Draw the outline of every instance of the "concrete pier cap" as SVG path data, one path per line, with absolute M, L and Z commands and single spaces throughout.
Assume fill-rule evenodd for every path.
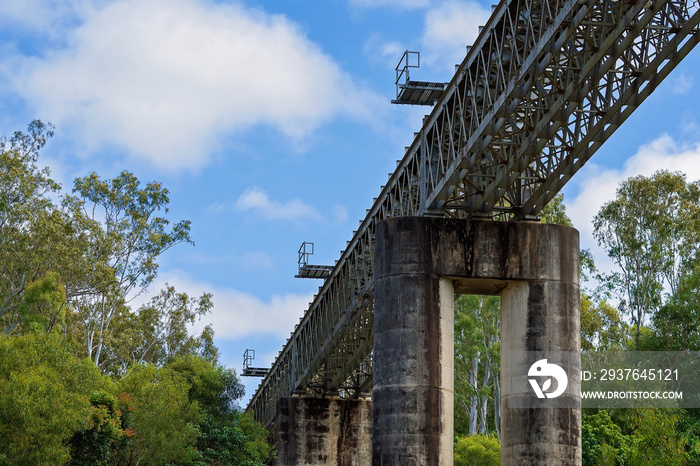
M 581 465 L 581 447 L 580 374 L 579 238 L 577 230 L 565 226 L 532 222 L 505 222 L 417 217 L 401 217 L 381 221 L 377 227 L 375 253 L 374 425 L 372 461 L 374 465 L 451 465 L 453 461 L 454 339 L 454 294 L 501 295 L 501 461 L 503 465 Z M 540 400 L 530 390 L 525 371 L 538 358 L 553 354 L 564 355 L 570 382 L 557 400 Z

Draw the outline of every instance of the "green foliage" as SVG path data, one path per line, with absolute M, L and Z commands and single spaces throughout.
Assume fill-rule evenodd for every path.
M 474 465 L 485 466 L 495 466 L 500 465 L 500 442 L 495 436 L 487 435 L 473 435 L 460 438 L 456 440 L 454 448 L 454 466 L 470 466 Z
M 136 364 L 115 384 L 107 377 L 103 376 L 90 360 L 76 358 L 63 337 L 55 332 L 0 338 L 0 463 L 9 465 L 46 464 L 98 465 L 103 464 L 236 464 L 263 465 L 273 456 L 273 448 L 267 443 L 268 431 L 249 416 L 234 410 L 235 403 L 243 394 L 243 389 L 234 372 L 193 355 L 175 359 L 169 367 Z
M 641 176 L 628 179 L 618 187 L 616 198 L 603 206 L 594 220 L 594 234 L 620 271 L 607 277 L 610 287 L 617 291 L 620 301 L 620 309 L 631 318 L 636 328 L 635 338 L 638 345 L 642 326 L 648 316 L 653 317 L 662 303 L 662 290 L 665 283 L 675 295 L 680 279 L 696 257 L 700 243 L 700 183 L 687 183 L 684 174 L 659 171 L 649 178 Z
M 498 431 L 500 414 L 499 409 L 500 328 L 500 298 L 491 296 L 461 295 L 455 302 L 455 432 L 463 435 Z
M 27 285 L 19 311 L 23 333 L 50 332 L 57 323 L 61 328 L 65 323 L 65 311 L 66 291 L 55 272 L 47 272 L 46 276 Z
M 117 463 L 130 465 L 141 464 L 155 465 L 178 461 L 187 462 L 193 457 L 195 444 L 198 434 L 198 425 L 201 420 L 201 414 L 197 403 L 188 399 L 189 385 L 181 375 L 169 368 L 160 368 L 150 365 L 135 365 L 119 382 L 119 391 L 129 394 L 133 409 L 124 427 L 132 430 L 133 436 L 127 438 L 116 453 Z
M 5 464 L 63 464 L 70 458 L 68 442 L 75 432 L 85 429 L 90 422 L 91 410 L 86 394 L 98 389 L 110 389 L 110 381 L 104 378 L 89 360 L 79 360 L 75 358 L 62 337 L 56 334 L 38 334 L 19 337 L 0 337 L 0 440 L 0 458 L 4 458 Z
M 603 465 L 608 466 L 623 465 L 631 457 L 634 443 L 632 439 L 622 433 L 621 427 L 614 422 L 607 411 L 601 410 L 596 413 L 588 414 L 585 409 L 582 415 L 582 449 L 583 465 Z
M 37 168 L 39 152 L 53 132 L 52 126 L 34 121 L 26 133 L 16 132 L 10 139 L 0 138 L 0 464 L 16 465 L 185 464 L 265 464 L 273 454 L 266 440 L 268 431 L 234 409 L 244 390 L 234 372 L 216 364 L 219 352 L 213 342 L 213 329 L 208 325 L 199 337 L 189 335 L 188 328 L 211 310 L 212 302 L 208 292 L 194 299 L 168 285 L 146 305 L 134 312 L 127 301 L 145 290 L 157 275 L 159 254 L 180 243 L 192 243 L 187 220 L 171 224 L 168 218 L 168 192 L 158 181 L 142 186 L 135 176 L 126 171 L 110 181 L 93 174 L 75 180 L 72 196 L 65 196 L 46 168 Z
M 88 219 L 75 203 L 68 202 L 60 195 L 60 186 L 50 178 L 49 170 L 37 168 L 38 152 L 52 133 L 52 127 L 35 120 L 30 126 L 27 134 L 17 132 L 10 140 L 0 139 L 0 324 L 6 333 L 30 331 L 62 324 L 63 308 L 59 308 L 56 300 L 46 295 L 49 291 L 48 287 L 65 288 L 64 303 L 78 296 L 89 295 L 110 277 L 108 267 L 90 252 L 90 241 L 98 232 L 98 224 Z M 24 298 L 32 282 L 36 293 L 44 294 L 44 298 L 38 300 L 38 296 Z M 49 308 L 57 313 L 45 313 Z M 55 285 L 49 284 L 55 277 Z M 21 326 L 28 317 L 27 325 Z M 58 197 L 60 203 L 53 202 Z
M 106 465 L 112 456 L 114 446 L 124 437 L 125 432 L 122 428 L 121 412 L 117 407 L 118 402 L 116 397 L 105 391 L 100 390 L 92 392 L 89 399 L 91 407 L 90 417 L 87 429 L 74 435 L 69 442 L 71 458 L 70 464 L 78 466 Z
M 625 419 L 629 430 L 633 431 L 636 442 L 629 461 L 630 466 L 679 466 L 683 464 L 685 453 L 685 443 L 677 431 L 677 425 L 680 413 L 671 409 L 640 408 L 632 410 L 625 411 Z
M 169 199 L 168 192 L 159 182 L 151 182 L 142 188 L 138 179 L 129 172 L 125 171 L 112 180 L 103 180 L 95 173 L 83 178 L 78 178 L 74 181 L 73 196 L 66 197 L 66 203 L 85 212 L 89 220 L 101 227 L 91 235 L 90 251 L 93 257 L 106 264 L 112 272 L 112 278 L 93 293 L 78 297 L 74 303 L 85 337 L 87 352 L 97 365 L 103 367 L 102 354 L 113 318 L 120 312 L 127 298 L 140 293 L 156 278 L 158 267 L 157 259 L 163 252 L 180 243 L 193 243 L 189 235 L 190 221 L 180 221 L 171 227 L 168 219 L 158 215 L 161 210 L 167 215 Z
M 627 349 L 630 345 L 630 328 L 622 319 L 618 311 L 605 300 L 595 303 L 591 299 L 590 297 L 582 293 L 580 303 L 581 329 L 581 346 L 583 350 L 622 350 Z
M 261 424 L 255 423 L 250 415 L 246 413 L 233 412 L 217 420 L 211 415 L 207 414 L 200 426 L 201 431 L 198 443 L 196 458 L 192 461 L 192 465 L 201 466 L 215 464 L 254 466 L 264 466 L 274 455 L 274 447 L 268 444 L 266 440 L 270 433 Z
M 655 315 L 653 321 L 658 342 L 656 345 L 666 350 L 687 351 L 700 351 L 700 264 L 695 266 L 693 270 L 681 277 L 676 291 Z
M 685 464 L 690 465 L 696 465 L 700 464 L 700 410 L 696 409 L 689 409 L 682 411 L 677 424 L 677 431 L 682 443 L 685 447 Z
M 566 212 L 566 207 L 563 202 L 563 195 L 560 193 L 555 196 L 552 200 L 547 203 L 540 213 L 540 221 L 543 223 L 564 225 L 569 226 L 573 226 L 571 221 Z
M 168 367 L 182 376 L 189 383 L 189 397 L 192 401 L 196 401 L 201 409 L 213 415 L 223 415 L 231 412 L 236 406 L 236 400 L 240 399 L 245 393 L 244 388 L 238 379 L 234 371 L 214 364 L 200 357 L 190 355 L 175 359 Z
M 145 287 L 156 277 L 158 265 L 155 259 L 162 253 L 177 244 L 184 242 L 193 243 L 189 236 L 190 221 L 180 221 L 169 230 L 170 221 L 163 217 L 156 216 L 160 210 L 168 214 L 169 192 L 158 182 L 150 182 L 144 188 L 140 188 L 140 182 L 132 173 L 125 171 L 112 180 L 103 180 L 95 173 L 75 180 L 73 191 L 77 196 L 77 200 L 91 215 L 92 220 L 99 220 L 104 229 L 104 235 L 100 240 L 108 242 L 110 263 L 114 269 L 118 285 L 124 293 L 137 286 Z
M 583 412 L 582 428 L 583 465 L 671 466 L 695 463 L 689 462 L 696 450 L 692 435 L 697 426 L 695 422 L 686 424 L 682 432 L 678 427 L 683 419 L 689 419 L 684 411 L 670 409 L 639 408 L 635 409 L 602 410 L 591 413 Z
M 14 318 L 21 301 L 23 291 L 27 284 L 37 278 L 44 269 L 41 243 L 35 240 L 42 223 L 54 208 L 49 196 L 59 190 L 58 184 L 50 178 L 48 169 L 39 169 L 36 165 L 39 150 L 53 133 L 51 127 L 34 120 L 29 127 L 29 134 L 18 132 L 9 140 L 5 138 L 0 138 L 0 315 L 8 333 L 17 325 Z
M 104 335 L 103 366 L 107 372 L 114 374 L 123 374 L 131 364 L 146 363 L 162 366 L 177 357 L 189 355 L 199 355 L 216 362 L 218 351 L 212 343 L 213 330 L 208 325 L 199 337 L 189 335 L 188 327 L 211 311 L 212 305 L 211 294 L 205 293 L 196 300 L 191 298 L 185 293 L 178 293 L 173 287 L 166 284 L 166 288 L 162 290 L 147 303 L 135 312 L 125 308 L 115 313 L 109 331 Z
M 262 425 L 255 423 L 250 415 L 241 413 L 236 410 L 236 401 L 244 395 L 244 388 L 233 371 L 214 364 L 207 360 L 191 355 L 175 359 L 168 367 L 182 375 L 189 384 L 189 398 L 202 409 L 203 418 L 199 425 L 199 435 L 196 446 L 197 450 L 191 464 L 230 464 L 256 466 L 266 464 L 274 452 L 274 448 L 267 443 L 268 432 Z

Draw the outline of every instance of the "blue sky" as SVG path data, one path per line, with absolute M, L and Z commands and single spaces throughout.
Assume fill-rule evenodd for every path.
M 102 177 L 111 177 L 126 169 L 143 181 L 159 180 L 171 191 L 171 220 L 190 219 L 195 247 L 179 246 L 162 257 L 159 277 L 148 295 L 167 282 L 192 295 L 213 292 L 215 309 L 206 321 L 213 323 L 224 363 L 240 371 L 244 349 L 257 349 L 256 365 L 269 365 L 319 287 L 319 281 L 294 279 L 300 242 L 316 242 L 315 264 L 332 264 L 411 140 L 428 108 L 391 106 L 394 95 L 394 68 L 404 49 L 421 50 L 421 68 L 412 75 L 417 79 L 447 82 L 487 17 L 490 5 L 471 1 L 387 0 L 222 1 L 206 0 L 9 0 L 0 4 L 0 135 L 23 129 L 34 118 L 54 123 L 58 129 L 39 159 L 68 190 L 74 178 L 95 171 Z M 690 179 L 700 179 L 700 98 L 698 92 L 700 54 L 696 49 L 564 189 L 568 211 L 582 235 L 582 246 L 593 248 L 602 267 L 610 267 L 591 235 L 591 220 L 602 203 L 612 198 L 618 182 L 627 177 L 664 168 L 685 171 Z M 250 397 L 258 380 L 246 380 Z

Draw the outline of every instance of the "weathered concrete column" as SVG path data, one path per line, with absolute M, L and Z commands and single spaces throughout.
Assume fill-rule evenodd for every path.
M 581 440 L 580 380 L 580 329 L 578 268 L 577 251 L 572 250 L 570 239 L 548 234 L 539 239 L 547 241 L 536 246 L 539 255 L 531 259 L 538 261 L 541 279 L 532 279 L 526 282 L 510 283 L 501 293 L 501 423 L 501 465 L 506 466 L 536 465 L 541 466 L 580 465 L 582 461 Z M 525 380 L 530 364 L 545 357 L 549 355 L 549 364 L 557 363 L 566 370 L 569 377 L 567 390 L 557 398 L 540 400 L 533 396 L 533 390 Z M 540 356 L 524 358 L 524 354 Z
M 280 466 L 364 466 L 371 463 L 373 418 L 372 401 L 366 400 L 343 400 L 292 397 L 279 399 L 275 429 L 278 449 L 275 465 Z
M 376 244 L 373 384 L 374 416 L 373 465 L 453 465 L 454 336 L 454 288 L 451 280 L 441 278 L 431 273 L 430 249 L 426 247 L 426 237 L 411 224 L 394 223 L 391 232 L 381 228 L 384 241 L 378 240 Z
M 548 406 L 549 399 L 539 402 L 530 387 L 522 355 L 546 352 L 570 352 L 574 357 L 572 374 L 578 369 L 576 355 L 579 349 L 578 231 L 568 227 L 527 222 L 504 222 L 402 217 L 378 223 L 375 247 L 375 309 L 373 465 L 452 465 L 453 407 L 453 293 L 500 294 L 502 298 L 501 400 L 502 410 L 501 432 L 502 465 L 581 465 L 580 386 L 572 382 L 562 396 L 565 408 Z

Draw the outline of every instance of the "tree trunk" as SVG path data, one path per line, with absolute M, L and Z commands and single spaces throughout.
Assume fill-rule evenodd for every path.
M 497 370 L 494 374 L 494 416 L 495 430 L 500 437 L 500 420 L 501 416 L 500 409 L 500 385 L 499 378 Z
M 484 434 L 487 429 L 487 419 L 488 397 L 486 394 L 482 394 L 481 399 L 481 410 L 479 418 L 479 428 L 478 430 L 479 434 Z M 490 380 L 490 361 L 487 361 L 484 367 L 484 375 L 482 387 L 484 389 L 487 387 Z
M 479 361 L 477 356 L 472 359 L 472 369 L 469 376 L 472 393 L 470 396 L 469 430 L 469 435 L 475 435 L 477 432 L 478 408 L 478 397 L 477 393 L 478 375 L 478 371 Z

